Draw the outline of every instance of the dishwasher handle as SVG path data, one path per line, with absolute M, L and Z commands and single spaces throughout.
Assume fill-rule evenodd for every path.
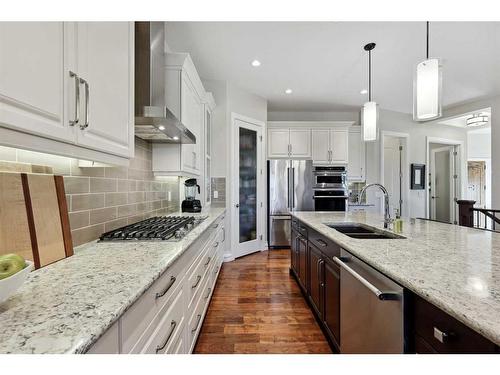
M 380 290 L 375 286 L 369 282 L 359 274 L 346 264 L 348 258 L 334 256 L 333 258 L 334 262 L 344 269 L 367 288 L 376 295 L 379 300 L 397 300 L 401 299 L 400 293 L 396 292 L 384 292 Z

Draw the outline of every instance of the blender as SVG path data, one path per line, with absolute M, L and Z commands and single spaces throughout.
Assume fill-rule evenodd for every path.
M 201 212 L 202 207 L 199 199 L 195 199 L 196 197 L 196 193 L 200 194 L 200 187 L 197 183 L 197 180 L 193 178 L 188 179 L 184 182 L 185 192 L 185 198 L 183 201 L 181 206 L 182 212 L 188 212 L 192 213 Z

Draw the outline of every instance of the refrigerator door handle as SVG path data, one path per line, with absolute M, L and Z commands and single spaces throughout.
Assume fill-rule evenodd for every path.
M 292 167 L 292 180 L 291 187 L 292 191 L 291 200 L 291 207 L 292 209 L 295 208 L 295 169 L 296 168 Z
M 289 209 L 291 208 L 290 203 L 290 167 L 287 167 L 287 208 Z

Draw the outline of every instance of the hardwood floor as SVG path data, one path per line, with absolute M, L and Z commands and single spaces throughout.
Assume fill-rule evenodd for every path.
M 234 262 L 224 263 L 194 351 L 197 353 L 331 353 L 330 347 L 302 295 L 294 279 L 289 275 L 290 257 L 290 250 L 273 250 L 269 252 L 260 252 L 238 259 Z

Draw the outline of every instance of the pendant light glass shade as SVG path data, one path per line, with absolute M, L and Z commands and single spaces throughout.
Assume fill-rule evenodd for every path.
M 413 118 L 416 121 L 427 121 L 441 117 L 442 113 L 442 71 L 439 59 L 433 58 L 423 61 L 417 65 L 414 81 L 414 95 Z
M 377 141 L 377 126 L 379 114 L 378 106 L 376 102 L 371 101 L 367 102 L 363 105 L 362 114 L 363 135 L 363 139 L 365 142 L 370 141 Z

